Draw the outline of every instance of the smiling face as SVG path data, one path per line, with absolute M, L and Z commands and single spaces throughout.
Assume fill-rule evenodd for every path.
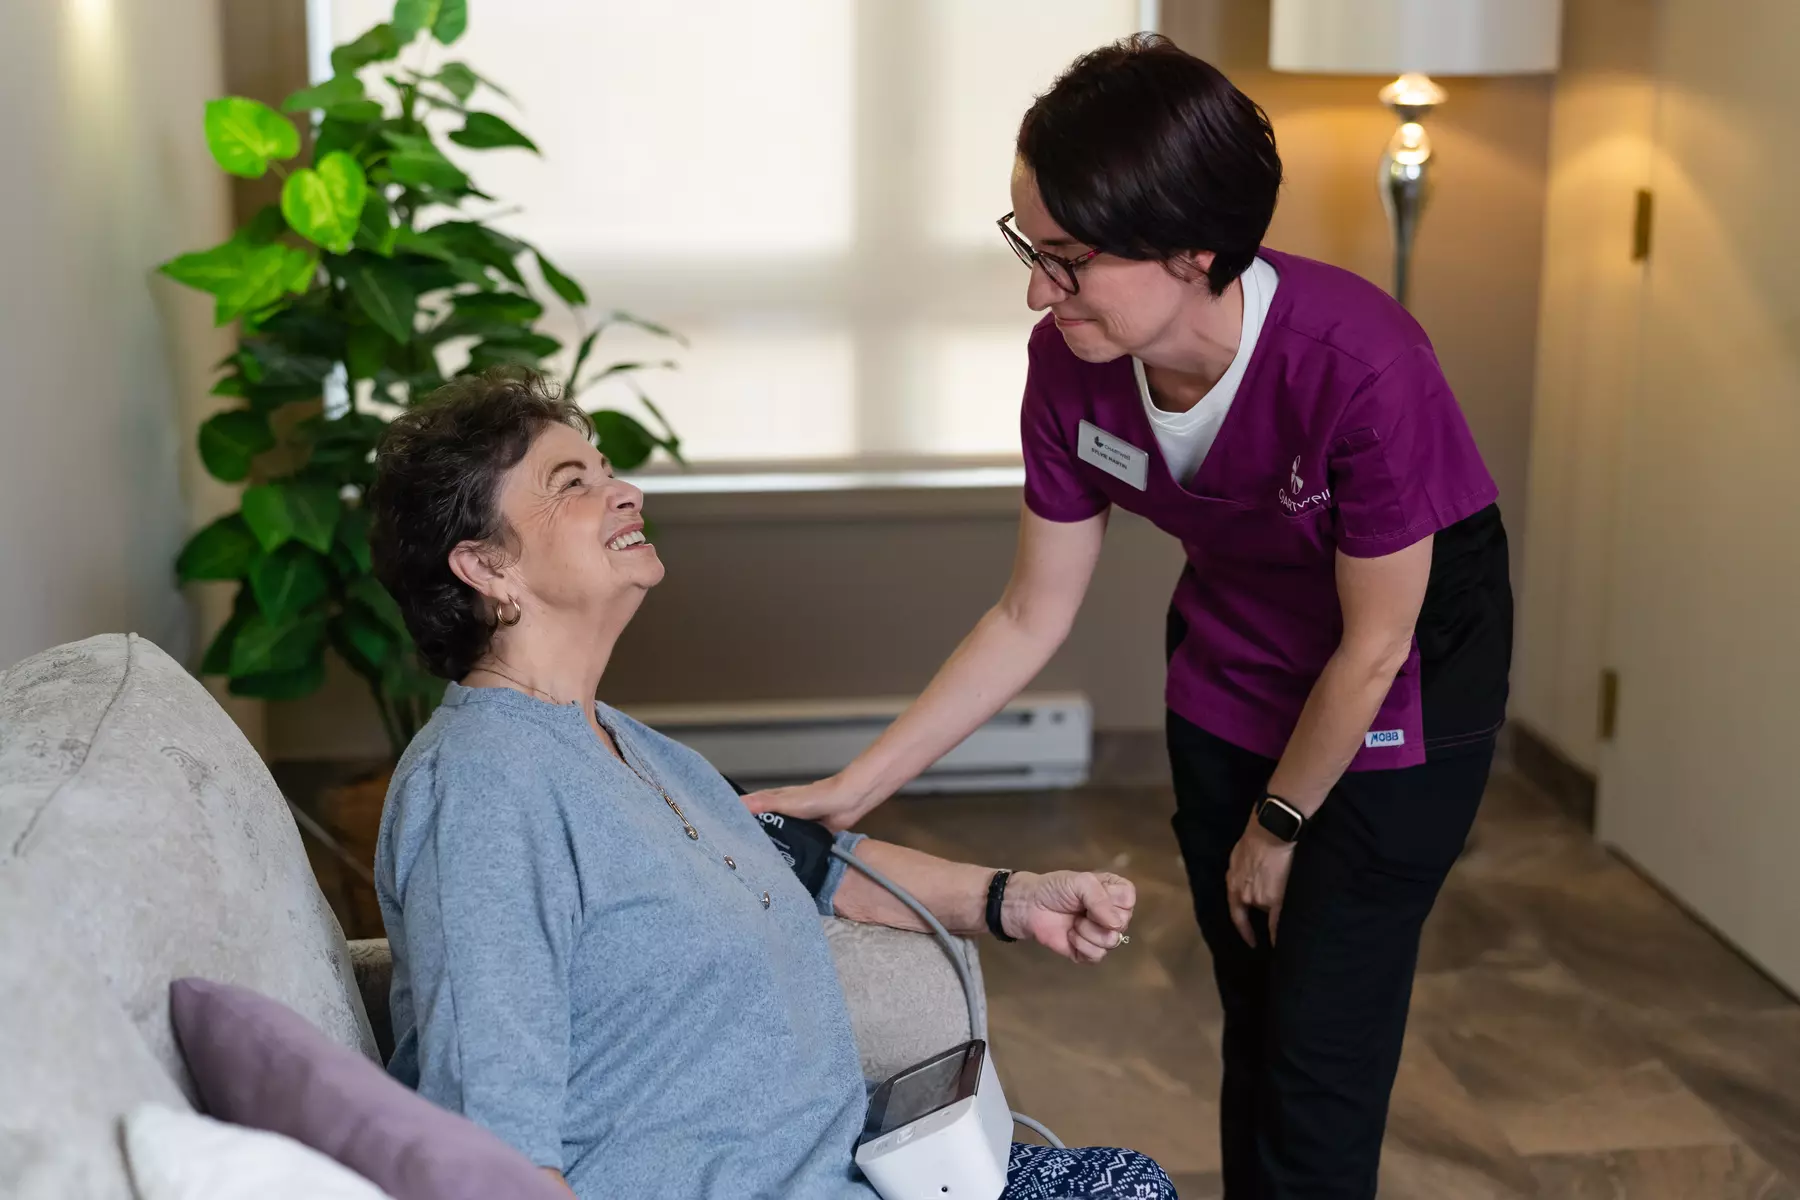
M 1107 362 L 1126 354 L 1138 355 L 1168 339 L 1188 307 L 1210 300 L 1204 274 L 1214 256 L 1200 251 L 1179 266 L 1192 280 L 1180 278 L 1161 262 L 1127 259 L 1103 253 L 1081 265 L 1077 270 L 1078 293 L 1072 293 L 1058 286 L 1040 267 L 1031 271 L 1026 300 L 1032 311 L 1050 310 L 1071 351 L 1086 362 Z M 1055 221 L 1045 206 L 1030 168 L 1021 162 L 1016 165 L 1011 183 L 1015 225 L 1035 249 L 1072 260 L 1094 248 L 1077 241 Z
M 527 609 L 591 618 L 633 612 L 645 593 L 663 579 L 664 565 L 643 532 L 642 493 L 636 486 L 616 478 L 603 455 L 578 431 L 565 424 L 551 424 L 536 437 L 523 459 L 502 476 L 497 498 L 499 513 L 512 534 L 515 556 L 506 568 L 499 599 L 514 599 Z

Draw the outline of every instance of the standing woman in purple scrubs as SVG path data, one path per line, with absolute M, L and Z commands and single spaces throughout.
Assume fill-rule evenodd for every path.
M 1183 544 L 1187 559 L 1168 617 L 1167 735 L 1177 802 L 1174 825 L 1225 1010 L 1221 1141 L 1229 1200 L 1374 1196 L 1388 1102 L 1400 1054 L 1422 925 L 1469 832 L 1487 777 L 1506 702 L 1512 619 L 1506 542 L 1493 484 L 1422 328 L 1387 294 L 1347 271 L 1262 248 L 1282 176 L 1268 118 L 1213 67 L 1146 34 L 1083 56 L 1024 116 L 1004 238 L 1031 269 L 1027 303 L 1047 315 L 1032 333 L 1022 419 L 1026 503 L 1011 583 L 918 699 L 871 748 L 831 780 L 751 797 L 751 805 L 850 825 L 948 751 L 1029 683 L 1067 636 L 1093 574 L 1112 507 L 1139 513 Z

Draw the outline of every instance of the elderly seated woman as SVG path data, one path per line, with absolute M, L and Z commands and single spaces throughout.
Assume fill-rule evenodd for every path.
M 641 492 L 612 474 L 581 411 L 528 374 L 465 379 L 395 420 L 379 451 L 370 499 L 376 572 L 398 602 L 425 662 L 449 682 L 442 704 L 399 762 L 381 821 L 376 867 L 379 900 L 394 952 L 392 1073 L 430 1099 L 476 1120 L 565 1182 L 577 1197 L 873 1199 L 852 1160 L 868 1099 L 820 913 L 907 928 L 922 928 L 896 899 L 837 862 L 816 896 L 809 895 L 727 781 L 697 754 L 594 699 L 615 643 L 665 568 L 645 534 Z M 1121 940 L 1136 899 L 1131 883 L 1112 874 L 1012 874 L 1000 905 L 1003 930 L 1077 961 L 1097 961 Z M 1008 1197 L 1173 1197 L 1166 1175 L 1141 1154 L 1014 1146 Z M 841 833 L 837 841 L 911 892 L 954 933 L 982 933 L 992 871 Z

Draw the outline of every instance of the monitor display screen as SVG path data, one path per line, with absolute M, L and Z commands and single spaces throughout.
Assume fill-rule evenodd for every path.
M 985 1042 L 974 1040 L 910 1068 L 884 1082 L 872 1097 L 862 1140 L 866 1142 L 902 1127 L 975 1094 L 984 1057 Z

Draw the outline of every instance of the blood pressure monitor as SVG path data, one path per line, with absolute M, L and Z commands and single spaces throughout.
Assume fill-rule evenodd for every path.
M 1005 1188 L 1012 1137 L 1013 1119 L 985 1041 L 977 1038 L 909 1068 L 882 1083 L 872 1097 L 854 1160 L 884 1200 L 995 1200 Z

